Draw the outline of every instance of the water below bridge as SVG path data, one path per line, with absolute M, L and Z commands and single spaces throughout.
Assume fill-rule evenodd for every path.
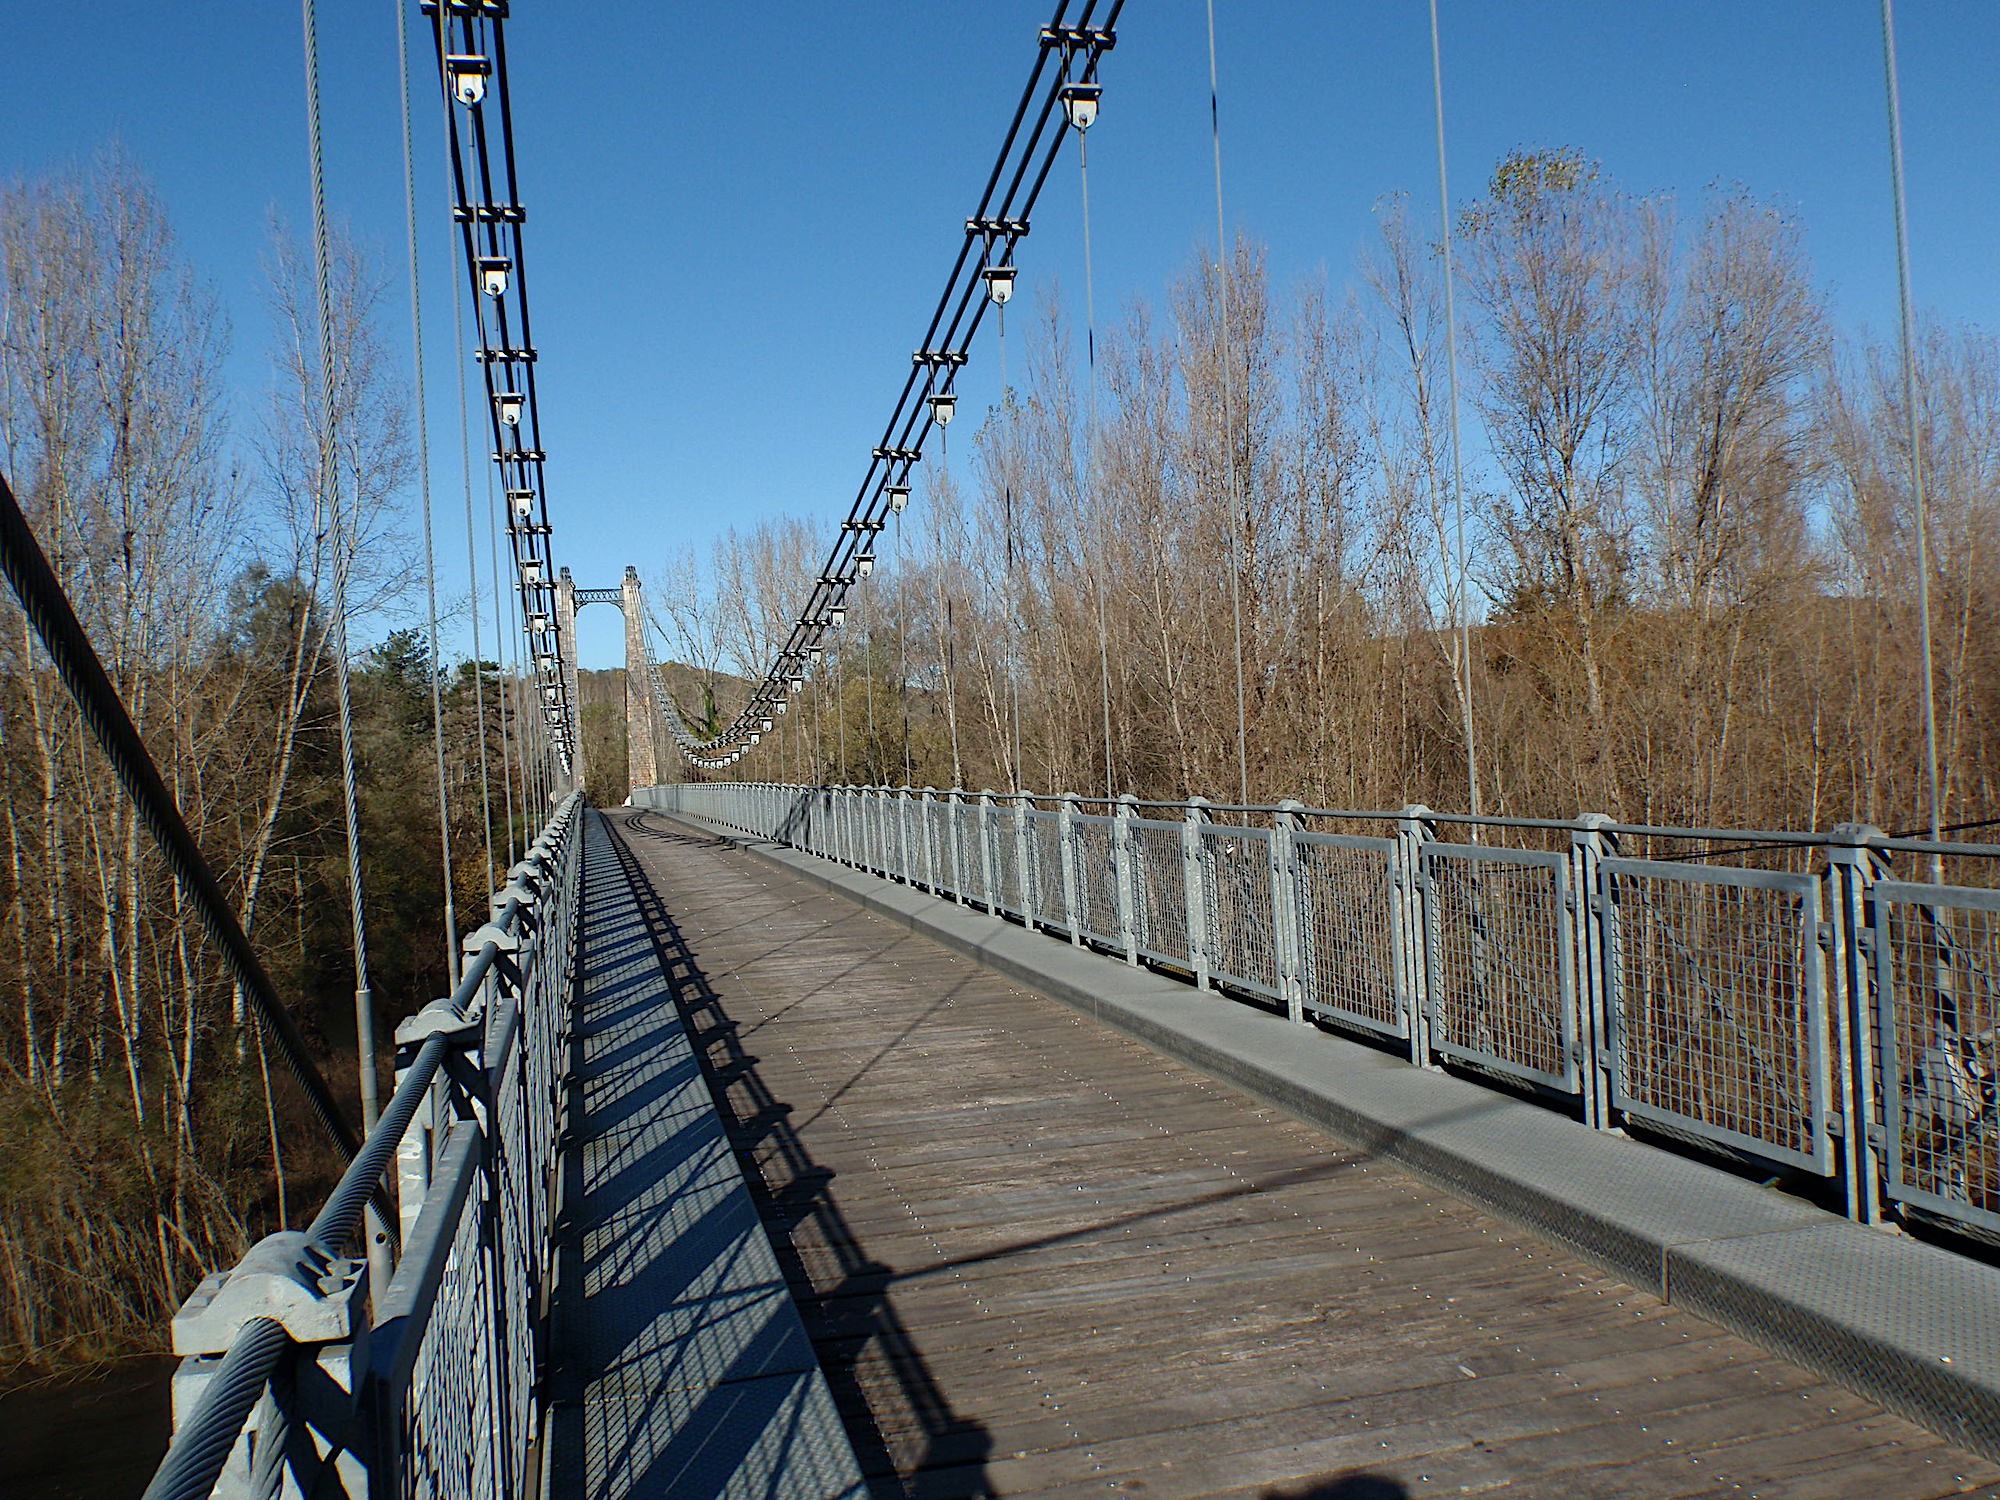
M 592 913 L 604 912 L 604 882 L 629 882 L 630 922 L 644 924 L 674 1006 L 634 1005 L 631 942 L 608 954 L 584 937 L 576 1192 L 570 1208 L 582 1260 L 557 1298 L 555 1493 L 619 1496 L 667 1492 L 743 1458 L 662 1395 L 664 1301 L 646 1293 L 646 1236 L 619 1216 L 690 1159 L 688 1094 L 659 1080 L 697 1060 L 773 1257 L 737 1254 L 736 1282 L 701 1305 L 747 1308 L 780 1280 L 802 1320 L 807 1352 L 775 1321 L 737 1345 L 708 1413 L 766 1409 L 801 1434 L 836 1411 L 873 1494 L 1093 1494 L 1309 1496 L 1345 1500 L 1470 1493 L 1627 1497 L 1716 1495 L 1908 1497 L 2000 1493 L 2000 1471 L 1908 1422 L 1292 1120 L 742 850 L 659 814 L 623 812 L 594 828 Z M 862 1493 L 837 1471 L 808 1462 L 782 1493 Z

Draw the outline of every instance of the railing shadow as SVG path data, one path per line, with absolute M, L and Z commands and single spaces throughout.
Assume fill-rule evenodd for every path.
M 635 838 L 713 847 L 716 841 L 658 828 L 639 815 L 607 826 L 628 875 L 750 1188 L 871 1488 L 878 1496 L 925 1494 L 924 1474 L 947 1469 L 953 1494 L 982 1496 L 994 1493 L 983 1472 L 993 1444 L 986 1427 L 955 1412 L 888 1296 L 895 1270 L 869 1256 L 832 1192 L 835 1173 L 815 1162 L 791 1121 L 792 1107 L 774 1097 L 739 1038 L 739 1028 L 675 921 L 653 889 L 628 841 Z M 824 1247 L 834 1265 L 809 1269 L 801 1243 Z M 865 1380 L 861 1361 L 873 1352 L 892 1378 Z

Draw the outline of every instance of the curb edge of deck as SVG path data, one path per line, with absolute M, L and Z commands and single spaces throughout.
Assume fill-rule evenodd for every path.
M 1402 1061 L 1318 1027 L 1307 1031 L 1277 1015 L 944 898 L 681 813 L 635 806 L 713 836 L 909 929 L 1378 1158 L 1389 1161 L 1647 1291 L 1848 1387 L 1973 1452 L 2000 1462 L 2000 1271 L 1921 1241 L 1861 1226 L 1698 1161 L 1571 1120 L 1538 1105 Z

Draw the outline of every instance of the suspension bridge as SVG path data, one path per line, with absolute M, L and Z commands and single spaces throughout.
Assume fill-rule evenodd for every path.
M 449 137 L 451 199 L 515 586 L 496 623 L 516 633 L 531 710 L 513 724 L 521 797 L 541 826 L 482 914 L 452 914 L 455 989 L 397 1024 L 393 1086 L 376 1089 L 358 871 L 354 879 L 364 1129 L 349 1121 L 196 843 L 13 493 L 0 483 L 0 564 L 95 739 L 348 1166 L 326 1204 L 194 1287 L 173 1319 L 174 1439 L 148 1495 L 934 1496 L 1111 1492 L 1378 1499 L 1431 1494 L 1922 1496 L 2000 1493 L 1999 845 L 1945 840 L 1932 735 L 1930 826 L 1911 835 L 1846 824 L 1824 833 L 1497 816 L 1467 813 L 1250 800 L 1238 601 L 1236 802 L 743 779 L 828 663 L 988 316 L 1005 308 L 1043 184 L 1098 118 L 1123 0 L 1064 0 L 1034 38 L 1028 81 L 845 521 L 733 717 L 691 726 L 649 636 L 640 577 L 582 585 L 555 558 L 501 0 L 422 0 L 434 53 L 404 73 L 434 78 Z M 575 618 L 596 603 L 624 614 L 628 803 L 587 802 Z M 329 318 L 323 204 L 315 161 L 321 321 Z M 306 4 L 308 91 L 319 151 L 312 4 Z M 1104 669 L 1104 768 L 1115 767 Z

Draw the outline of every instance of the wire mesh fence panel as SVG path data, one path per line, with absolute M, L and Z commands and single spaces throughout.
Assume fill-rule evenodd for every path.
M 1270 831 L 1210 824 L 1200 829 L 1204 855 L 1202 863 L 1210 972 L 1215 979 L 1276 999 L 1280 994 L 1275 936 L 1272 835 Z
M 937 863 L 934 842 L 934 826 L 931 805 L 926 798 L 919 796 L 913 800 L 911 807 L 913 840 L 912 867 L 912 881 L 928 890 L 934 888 Z
M 929 890 L 944 890 L 944 878 L 952 853 L 948 840 L 950 834 L 940 819 L 945 806 L 935 798 L 925 798 L 915 806 L 924 834 L 924 889 Z
M 460 1216 L 436 1290 L 424 1317 L 401 1414 L 400 1448 L 410 1496 L 470 1500 L 501 1493 L 507 1484 L 501 1446 L 506 1425 L 499 1410 L 499 1382 L 493 1378 L 493 1363 L 499 1355 L 489 1263 L 480 1243 L 484 1203 L 476 1183 L 463 1193 Z M 451 1153 L 449 1164 L 465 1174 L 477 1172 L 477 1147 Z
M 1017 812 L 1009 807 L 995 807 L 992 817 L 992 838 L 997 902 L 1001 909 L 1025 920 L 1031 915 L 1032 904 L 1029 892 L 1030 876 L 1023 869 L 1017 832 Z
M 1612 1103 L 1632 1117 L 1666 1124 L 1768 1160 L 1826 1174 L 1835 1168 L 1830 1123 L 1831 1069 L 1826 991 L 1819 941 L 1820 885 L 1813 875 L 1612 858 L 1599 865 L 1607 1012 L 1613 1056 Z
M 1188 942 L 1183 824 L 1135 819 L 1128 824 L 1136 947 L 1142 955 L 1164 963 L 1183 965 L 1192 963 Z
M 890 873 L 899 880 L 913 881 L 913 855 L 911 839 L 912 810 L 909 796 L 897 793 L 889 808 L 893 850 L 894 866 Z
M 534 1316 L 543 1284 L 543 1244 L 540 1208 L 549 1192 L 528 1127 L 522 1079 L 522 1047 L 510 1046 L 498 1077 L 492 1078 L 494 1141 L 489 1146 L 493 1168 L 492 1185 L 499 1223 L 498 1241 L 489 1252 L 499 1264 L 494 1372 L 500 1387 L 499 1402 L 505 1455 L 519 1455 L 529 1451 L 532 1423 Z
M 814 852 L 824 856 L 828 854 L 830 847 L 830 831 L 832 816 L 830 794 L 817 791 L 811 798 L 809 823 Z
M 913 796 L 910 805 L 911 862 L 910 877 L 912 883 L 928 889 L 932 883 L 933 859 L 931 844 L 932 828 L 929 804 L 922 795 Z
M 876 854 L 874 840 L 873 795 L 862 790 L 854 794 L 853 820 L 854 862 L 862 871 L 876 868 Z
M 983 834 L 986 810 L 977 801 L 961 801 L 954 810 L 959 856 L 959 892 L 967 901 L 981 905 L 990 905 L 987 858 L 987 844 Z
M 1032 873 L 1036 920 L 1043 926 L 1066 932 L 1070 929 L 1065 900 L 1059 813 L 1036 809 L 1029 813 L 1030 852 L 1034 862 Z
M 1397 983 L 1403 939 L 1395 894 L 1395 839 L 1337 834 L 1301 833 L 1293 835 L 1299 870 L 1298 890 L 1304 1007 L 1309 1011 L 1399 1037 L 1409 1035 L 1409 1021 Z
M 1556 852 L 1431 843 L 1421 847 L 1428 1003 L 1433 1045 L 1440 1053 L 1512 1076 L 1573 1092 L 1581 1085 L 1570 916 L 1567 907 L 1567 855 Z
M 1894 1201 L 1953 1220 L 1987 1240 L 2000 1235 L 2000 1130 L 1996 1130 L 1996 1079 L 2000 1079 L 2000 891 L 1883 881 L 1874 887 L 1879 1046 L 1887 1145 L 1887 1192 Z
M 952 832 L 950 825 L 951 808 L 941 796 L 930 800 L 925 806 L 927 861 L 927 884 L 934 893 L 950 894 L 954 878 Z
M 1101 945 L 1122 949 L 1123 942 L 1114 847 L 1114 818 L 1079 814 L 1072 821 L 1079 912 L 1084 937 Z

